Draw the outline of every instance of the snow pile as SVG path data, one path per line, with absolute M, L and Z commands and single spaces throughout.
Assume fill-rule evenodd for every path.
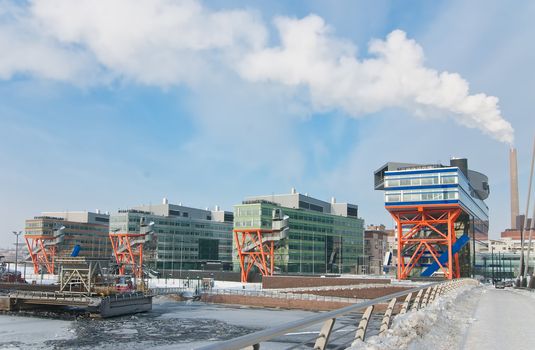
M 424 309 L 402 315 L 396 316 L 390 329 L 382 335 L 369 338 L 365 342 L 355 341 L 350 349 L 355 350 L 412 349 L 428 349 L 431 344 L 434 350 L 458 348 L 454 345 L 461 343 L 464 332 L 469 324 L 473 323 L 472 315 L 483 288 L 471 286 L 465 286 L 438 298 Z

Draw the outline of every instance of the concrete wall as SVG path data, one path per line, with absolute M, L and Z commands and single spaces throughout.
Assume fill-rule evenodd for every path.
M 203 294 L 201 300 L 203 302 L 223 304 L 230 304 L 242 306 L 245 305 L 250 306 L 274 308 L 299 309 L 317 311 L 324 311 L 338 309 L 350 305 L 349 303 L 311 300 L 285 299 L 242 295 L 215 295 Z
M 363 299 L 373 299 L 381 297 L 387 295 L 410 289 L 410 287 L 385 286 L 378 288 L 369 288 L 347 289 L 319 290 L 314 291 L 314 290 L 293 291 L 292 293 L 307 294 L 311 294 L 321 296 L 328 296 L 348 298 Z
M 328 277 L 324 278 L 318 277 L 288 276 L 264 276 L 262 279 L 262 287 L 265 289 L 306 287 L 329 286 L 354 285 L 359 284 L 390 284 L 390 279 L 368 279 L 348 278 Z

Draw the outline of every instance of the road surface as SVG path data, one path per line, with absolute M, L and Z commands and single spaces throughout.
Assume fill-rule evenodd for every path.
M 473 318 L 475 319 L 467 331 L 462 349 L 476 350 L 483 349 L 487 350 L 494 349 L 513 349 L 517 350 L 528 349 L 535 349 L 535 292 L 533 296 L 519 292 L 508 290 L 488 289 L 481 296 L 474 311 Z

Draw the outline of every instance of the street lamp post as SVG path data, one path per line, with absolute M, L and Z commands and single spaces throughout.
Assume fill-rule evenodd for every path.
M 13 231 L 13 233 L 16 237 L 15 257 L 15 278 L 18 282 L 18 247 L 19 237 L 21 233 L 22 235 L 22 231 Z
M 495 282 L 494 265 L 494 247 L 491 247 L 491 251 L 492 267 L 492 284 L 496 283 Z
M 183 247 L 184 239 L 184 235 L 183 233 L 181 239 L 180 244 L 181 242 L 180 251 L 180 267 L 179 276 L 179 280 L 181 280 L 183 264 Z

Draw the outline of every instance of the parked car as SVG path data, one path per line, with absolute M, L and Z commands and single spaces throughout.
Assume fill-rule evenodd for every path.
M 515 283 L 514 282 L 513 280 L 507 280 L 509 281 L 505 281 L 505 287 L 513 287 Z

